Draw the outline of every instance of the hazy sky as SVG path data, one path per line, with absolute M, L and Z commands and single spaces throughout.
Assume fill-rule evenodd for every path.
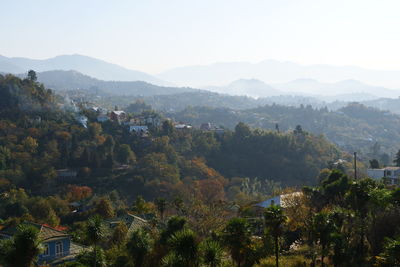
M 400 1 L 378 0 L 374 1 L 366 0 L 242 0 L 109 0 L 2 0 L 0 4 L 1 9 L 0 24 L 0 55 L 37 58 L 47 58 L 62 54 L 82 54 L 106 60 L 130 68 L 145 71 L 153 74 L 176 66 L 204 64 L 225 61 L 246 61 L 257 62 L 266 59 L 286 60 L 306 64 L 316 63 L 342 65 L 355 65 L 379 69 L 400 69 Z

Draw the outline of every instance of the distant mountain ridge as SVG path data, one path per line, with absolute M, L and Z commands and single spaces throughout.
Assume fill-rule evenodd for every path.
M 396 98 L 400 95 L 400 91 L 393 90 L 383 87 L 375 86 L 371 86 L 355 80 L 346 80 L 333 83 L 325 83 L 312 79 L 298 79 L 284 83 L 267 84 L 261 80 L 253 79 L 240 79 L 224 86 L 209 86 L 204 88 L 215 92 L 232 95 L 245 95 L 253 97 L 266 97 L 286 95 L 297 95 L 315 97 L 321 100 L 330 102 L 338 100 L 349 101 L 362 101 L 376 99 L 381 97 Z
M 41 60 L 18 57 L 8 58 L 10 57 L 0 56 L 0 72 L 4 72 L 16 74 L 24 73 L 31 69 L 40 72 L 56 70 L 74 70 L 86 75 L 99 79 L 107 81 L 143 81 L 159 85 L 168 85 L 168 83 L 146 73 L 140 71 L 132 70 L 105 61 L 90 57 L 76 54 L 72 55 L 63 55 Z
M 288 93 L 292 93 L 325 96 L 330 96 L 331 98 L 334 96 L 357 95 L 360 97 L 366 99 L 356 99 L 360 101 L 364 100 L 368 100 L 372 98 L 387 97 L 393 98 L 394 97 L 398 97 L 400 94 L 400 90 L 392 90 L 384 87 L 378 86 L 374 86 L 368 85 L 362 82 L 352 79 L 331 83 L 325 82 L 320 82 L 316 80 L 312 79 L 297 79 L 286 83 L 282 83 L 272 84 L 271 86 L 280 90 Z
M 400 71 L 394 70 L 374 70 L 352 66 L 311 65 L 303 65 L 290 62 L 285 62 L 273 60 L 265 60 L 257 63 L 241 62 L 232 62 L 216 63 L 207 65 L 187 66 L 172 69 L 163 72 L 157 75 L 160 79 L 166 80 L 175 84 L 182 84 L 195 87 L 202 87 L 210 85 L 222 86 L 236 80 L 241 79 L 253 78 L 264 81 L 267 83 L 284 83 L 293 80 L 307 78 L 330 83 L 345 80 L 358 80 L 364 83 L 378 85 L 390 88 L 400 88 Z
M 235 81 L 234 81 L 228 85 L 224 86 L 212 86 L 205 88 L 211 91 L 228 94 L 233 95 L 245 95 L 253 97 L 261 97 L 278 96 L 284 93 L 280 91 L 267 84 L 262 81 L 255 79 L 240 79 Z

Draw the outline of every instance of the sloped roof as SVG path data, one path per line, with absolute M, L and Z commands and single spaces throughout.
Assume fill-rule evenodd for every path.
M 39 235 L 42 240 L 45 241 L 50 239 L 54 239 L 59 238 L 69 237 L 69 235 L 63 232 L 47 226 L 42 225 Z
M 133 126 L 130 126 L 130 131 L 136 131 L 134 132 L 139 131 L 148 131 L 148 126 L 135 125 L 131 125 Z
M 49 226 L 43 224 L 39 224 L 31 222 L 24 222 L 23 224 L 35 227 L 39 232 L 39 238 L 43 241 L 48 241 L 57 239 L 61 238 L 70 237 L 67 233 L 60 231 Z M 1 233 L 5 235 L 12 236 L 16 233 L 17 229 L 17 227 L 13 226 L 12 227 L 8 227 L 2 230 Z
M 113 220 L 109 220 L 110 226 L 117 224 L 117 223 L 124 222 L 128 228 L 128 233 L 130 233 L 136 230 L 144 227 L 148 227 L 149 225 L 148 221 L 138 216 L 128 213 L 126 214 Z
M 400 167 L 392 167 L 388 166 L 390 167 L 385 167 L 384 170 L 391 170 L 395 171 L 400 169 Z
M 121 110 L 117 111 L 112 111 L 113 113 L 119 116 L 120 115 L 125 114 L 125 112 Z
M 134 232 L 135 231 L 141 228 L 146 227 L 149 225 L 147 221 L 147 220 L 141 218 L 137 216 L 130 214 L 129 214 L 132 218 L 132 219 L 131 223 L 128 229 L 128 233 Z

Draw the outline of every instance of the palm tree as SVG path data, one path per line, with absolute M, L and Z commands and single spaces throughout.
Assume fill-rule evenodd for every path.
M 162 258 L 162 266 L 167 267 L 180 267 L 185 266 L 185 265 L 182 258 L 173 253 L 170 253 L 168 254 Z
M 184 229 L 179 231 L 172 235 L 168 242 L 170 246 L 172 255 L 173 253 L 177 259 L 181 259 L 185 266 L 189 267 L 192 266 L 197 266 L 198 260 L 198 243 L 197 238 L 194 232 L 189 229 Z
M 140 267 L 144 265 L 147 256 L 151 250 L 152 246 L 152 241 L 150 237 L 149 233 L 142 229 L 138 229 L 132 233 L 126 245 L 129 256 L 131 257 L 134 263 L 135 267 Z
M 164 218 L 164 214 L 166 207 L 167 203 L 165 199 L 163 198 L 158 198 L 155 200 L 155 204 L 160 215 L 162 221 Z
M 240 218 L 234 218 L 229 221 L 224 230 L 224 234 L 223 236 L 225 244 L 229 248 L 232 259 L 236 262 L 238 267 L 240 267 L 242 262 L 244 261 L 245 255 L 244 251 L 247 246 L 251 243 L 251 237 L 250 226 L 246 219 Z
M 97 247 L 100 241 L 104 238 L 105 232 L 102 220 L 100 216 L 95 216 L 91 218 L 90 218 L 87 225 L 87 238 L 91 245 L 93 245 L 94 257 L 94 267 L 96 267 L 97 261 L 97 251 L 98 251 Z
M 163 230 L 160 235 L 160 241 L 159 239 L 160 244 L 165 245 L 166 245 L 169 238 L 175 233 L 185 228 L 187 223 L 186 218 L 177 216 L 173 216 L 168 220 L 166 229 Z
M 202 242 L 201 248 L 203 261 L 207 266 L 212 267 L 216 267 L 221 265 L 223 254 L 223 250 L 219 244 L 218 242 L 212 240 L 208 240 L 203 243 Z
M 321 247 L 321 267 L 325 266 L 324 265 L 324 259 L 326 255 L 327 257 L 329 246 L 329 245 L 333 240 L 334 236 L 333 235 L 335 229 L 334 226 L 333 222 L 327 212 L 320 212 L 314 215 L 314 227 L 316 235 L 319 241 L 319 243 Z
M 275 255 L 276 267 L 279 267 L 279 238 L 282 234 L 282 230 L 287 218 L 283 213 L 282 209 L 278 206 L 274 205 L 272 205 L 265 210 L 264 214 L 265 224 L 268 231 L 273 237 L 274 239 Z
M 5 240 L 0 243 L 0 259 L 6 266 L 10 266 L 29 267 L 33 266 L 37 256 L 41 253 L 42 249 L 39 238 L 39 231 L 32 226 L 21 224 L 23 225 L 18 226 L 17 231 L 13 238 Z

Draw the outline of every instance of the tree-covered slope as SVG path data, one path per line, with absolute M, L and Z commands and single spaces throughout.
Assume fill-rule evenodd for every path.
M 236 110 L 224 108 L 190 107 L 182 111 L 170 115 L 181 121 L 189 122 L 198 125 L 205 122 L 211 122 L 232 129 L 238 122 L 243 121 L 253 127 L 264 129 L 271 129 L 275 130 L 277 126 L 282 131 L 293 129 L 298 125 L 302 125 L 303 129 L 317 135 L 323 134 L 331 141 L 337 144 L 348 151 L 361 151 L 365 153 L 370 153 L 375 143 L 379 143 L 381 150 L 375 157 L 381 156 L 383 152 L 391 154 L 398 150 L 400 135 L 400 117 L 391 113 L 379 110 L 355 103 L 352 103 L 347 106 L 336 111 L 330 111 L 325 108 L 316 109 L 309 106 L 291 107 L 276 105 L 268 105 L 252 109 L 244 110 Z
M 301 130 L 300 128 L 291 133 L 280 134 L 275 132 L 258 130 L 251 130 L 248 126 L 243 123 L 239 123 L 235 128 L 235 132 L 225 135 L 220 144 L 220 148 L 210 156 L 209 164 L 224 175 L 228 177 L 257 177 L 262 180 L 266 179 L 279 181 L 286 185 L 300 185 L 315 184 L 316 180 L 311 177 L 317 177 L 320 170 L 326 167 L 336 159 L 340 158 L 342 155 L 336 147 L 328 142 L 323 136 L 314 136 Z
M 76 71 L 64 71 L 56 70 L 54 71 L 49 71 L 38 73 L 38 81 L 46 85 L 46 87 L 56 90 L 76 90 L 74 89 L 93 90 L 98 91 L 99 94 L 103 93 L 110 95 L 121 95 L 140 96 L 163 95 L 174 94 L 183 92 L 194 91 L 194 89 L 187 88 L 159 86 L 142 81 L 115 81 L 117 80 L 110 81 L 100 80 L 80 73 Z
M 133 192 L 140 193 L 148 197 L 154 197 L 169 188 L 174 188 L 184 181 L 193 181 L 207 179 L 222 179 L 228 190 L 230 177 L 257 177 L 262 180 L 270 179 L 287 184 L 313 184 L 319 171 L 341 156 L 338 150 L 322 138 L 305 133 L 279 133 L 254 131 L 241 123 L 234 131 L 227 131 L 222 134 L 198 130 L 177 130 L 169 120 L 165 120 L 162 126 L 150 127 L 149 136 L 143 137 L 130 133 L 125 125 L 110 121 L 101 124 L 96 121 L 97 114 L 84 108 L 75 113 L 61 109 L 55 100 L 57 96 L 32 79 L 22 79 L 12 76 L 7 76 L 0 79 L 0 93 L 2 97 L 0 112 L 0 177 L 12 185 L 24 187 L 37 193 L 52 192 L 65 186 L 57 177 L 56 169 L 70 168 L 79 171 L 79 185 L 88 185 L 103 193 L 115 188 L 128 195 Z M 88 119 L 87 128 L 83 126 L 73 117 L 84 113 Z M 115 170 L 124 165 L 125 173 L 121 177 Z M 145 114 L 129 114 L 130 118 L 145 116 Z

